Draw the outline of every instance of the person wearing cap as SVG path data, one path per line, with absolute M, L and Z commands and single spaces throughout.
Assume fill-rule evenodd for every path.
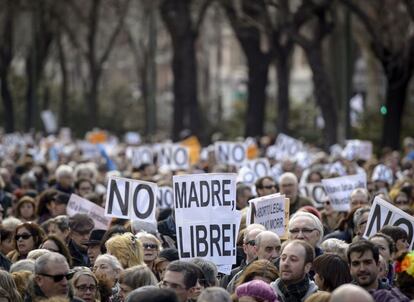
M 261 280 L 252 280 L 252 281 L 239 285 L 236 289 L 235 293 L 239 301 L 255 301 L 274 302 L 278 301 L 277 297 L 274 291 L 270 285 L 265 282 Z M 247 299 L 247 297 L 250 298 L 251 299 Z
M 69 218 L 69 226 L 70 230 L 68 247 L 72 258 L 73 266 L 83 266 L 90 267 L 90 263 L 87 252 L 88 247 L 87 243 L 89 240 L 92 231 L 94 227 L 94 222 L 88 215 L 84 214 L 76 214 Z
M 88 246 L 87 250 L 87 254 L 90 262 L 91 268 L 94 264 L 97 258 L 101 253 L 101 241 L 106 231 L 104 230 L 96 229 L 91 232 L 89 239 L 86 244 Z

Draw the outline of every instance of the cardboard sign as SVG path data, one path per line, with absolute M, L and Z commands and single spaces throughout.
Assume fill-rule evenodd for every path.
M 283 134 L 279 134 L 276 140 L 275 145 L 276 148 L 273 151 L 274 158 L 277 160 L 291 159 L 296 157 L 297 153 L 303 151 L 304 147 L 302 142 L 301 141 L 287 135 Z
M 289 199 L 279 193 L 269 195 L 253 199 L 249 201 L 249 205 L 250 204 L 248 224 L 258 223 L 266 227 L 266 230 L 272 231 L 276 233 L 281 239 L 287 239 L 288 231 L 287 229 L 289 217 Z
M 41 118 L 43 122 L 45 129 L 47 133 L 56 133 L 58 129 L 56 118 L 53 112 L 49 110 L 45 110 L 41 112 Z
M 342 156 L 349 160 L 360 159 L 367 160 L 371 159 L 372 155 L 373 145 L 372 147 L 372 142 L 368 141 L 356 140 L 347 140 L 347 143 L 345 147 L 342 152 Z
M 397 226 L 403 228 L 407 232 L 408 236 L 409 250 L 412 250 L 414 241 L 413 239 L 414 233 L 414 217 L 408 214 L 386 201 L 377 196 L 374 200 L 373 204 L 370 211 L 364 236 L 365 238 L 369 238 L 370 236 L 374 235 L 381 230 L 383 226 L 388 225 Z
M 189 152 L 187 147 L 176 144 L 163 144 L 159 146 L 158 155 L 158 165 L 165 167 L 173 171 L 180 170 L 185 170 L 189 169 L 190 165 L 190 161 Z
M 309 198 L 315 202 L 316 203 L 316 207 L 321 208 L 324 204 L 324 200 L 326 200 L 327 196 L 328 196 L 322 183 L 308 183 L 304 185 L 299 187 L 300 193 L 301 195 Z
M 158 188 L 157 204 L 159 209 L 160 207 L 161 209 L 166 208 L 173 208 L 174 197 L 173 196 L 173 190 L 171 187 L 167 186 L 163 186 Z
M 90 201 L 79 196 L 75 194 L 71 194 L 67 207 L 66 211 L 68 216 L 72 216 L 79 213 L 86 214 L 91 217 L 95 224 L 95 229 L 100 229 L 107 230 L 111 222 L 110 218 L 104 216 L 105 212 L 105 209 L 95 204 Z
M 374 168 L 371 179 L 373 180 L 371 181 L 382 181 L 386 182 L 390 185 L 392 185 L 393 181 L 393 174 L 392 169 L 382 164 L 379 164 Z
M 146 221 L 154 224 L 156 220 L 155 215 L 158 191 L 158 186 L 154 183 L 118 177 L 110 177 L 108 181 L 105 212 L 105 216 L 110 217 L 114 217 L 126 219 Z
M 350 211 L 350 197 L 353 190 L 357 188 L 366 188 L 366 174 L 355 174 L 357 175 L 346 176 L 334 178 L 326 179 L 322 179 L 322 183 L 330 199 L 333 209 L 337 211 Z
M 258 178 L 271 175 L 271 170 L 269 160 L 266 158 L 257 158 L 259 159 L 250 160 L 246 162 L 245 166 L 252 170 L 255 174 L 257 179 Z
M 154 155 L 151 146 L 141 146 L 139 147 L 128 147 L 126 151 L 127 156 L 131 161 L 132 166 L 136 168 L 140 167 L 143 164 L 153 164 L 154 160 Z
M 241 142 L 217 142 L 214 144 L 216 161 L 221 164 L 233 165 L 238 167 L 244 164 L 247 158 L 247 149 L 245 143 Z
M 173 177 L 173 185 L 175 214 L 177 241 L 180 259 L 188 259 L 199 257 L 212 261 L 217 265 L 230 265 L 236 263 L 236 246 L 237 236 L 239 229 L 241 215 L 240 211 L 236 210 L 236 174 L 227 174 L 229 173 L 217 174 L 206 174 L 178 175 Z

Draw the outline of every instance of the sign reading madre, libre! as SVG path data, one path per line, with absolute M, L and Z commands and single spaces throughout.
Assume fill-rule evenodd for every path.
M 177 241 L 180 259 L 189 259 L 197 257 L 204 258 L 214 262 L 217 265 L 230 265 L 236 263 L 236 244 L 241 216 L 240 211 L 236 210 L 236 174 L 217 174 L 206 174 L 177 175 L 173 177 L 174 201 Z

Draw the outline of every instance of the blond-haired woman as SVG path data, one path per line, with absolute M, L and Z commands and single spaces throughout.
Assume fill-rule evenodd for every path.
M 137 265 L 144 263 L 143 256 L 143 247 L 141 242 L 131 233 L 127 232 L 127 233 L 116 235 L 108 240 L 105 245 L 107 250 L 107 253 L 116 257 L 119 261 L 124 269 Z

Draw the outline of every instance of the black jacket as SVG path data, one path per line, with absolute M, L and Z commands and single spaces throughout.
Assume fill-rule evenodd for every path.
M 87 252 L 82 252 L 73 240 L 69 240 L 68 248 L 72 258 L 72 265 L 73 267 L 80 266 L 90 267 L 90 261 L 87 255 Z

